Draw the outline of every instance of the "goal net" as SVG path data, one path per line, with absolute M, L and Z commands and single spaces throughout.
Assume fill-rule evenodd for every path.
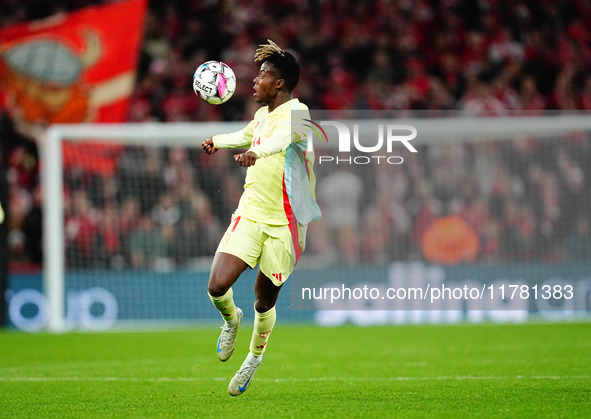
M 503 308 L 523 319 L 531 312 L 548 313 L 560 308 L 559 318 L 585 316 L 589 313 L 591 257 L 591 193 L 588 186 L 591 175 L 591 118 L 587 115 L 551 115 L 498 117 L 417 117 L 370 119 L 358 115 L 349 118 L 313 112 L 308 131 L 315 151 L 316 195 L 324 217 L 309 226 L 305 253 L 277 305 L 282 320 L 335 323 L 380 315 L 384 322 L 433 321 L 440 319 L 486 320 Z M 210 157 L 201 150 L 201 142 L 212 135 L 240 130 L 245 123 L 212 123 L 57 125 L 47 131 L 42 149 L 42 173 L 44 196 L 44 291 L 47 301 L 47 323 L 50 330 L 103 329 L 116 325 L 148 326 L 220 321 L 206 294 L 210 260 L 242 193 L 245 171 L 233 161 L 234 150 L 222 150 Z M 252 309 L 254 272 L 248 270 L 233 288 L 238 305 Z M 350 314 L 363 309 L 373 309 L 371 316 Z M 384 294 L 355 295 L 365 289 Z

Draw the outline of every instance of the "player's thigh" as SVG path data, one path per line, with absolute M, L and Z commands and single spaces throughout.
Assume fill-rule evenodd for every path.
M 227 288 L 233 284 L 246 267 L 254 268 L 258 261 L 262 247 L 262 236 L 256 223 L 233 213 L 232 219 L 228 227 L 217 248 L 212 267 L 209 284 L 211 288 Z
M 260 269 L 264 275 L 268 277 L 275 285 L 280 286 L 286 281 L 295 267 L 304 248 L 305 244 L 306 226 L 298 224 L 290 228 L 290 225 L 280 226 L 268 226 L 265 231 L 268 234 L 264 241 L 260 259 Z
M 218 252 L 214 255 L 208 285 L 208 291 L 211 296 L 218 297 L 224 295 L 228 290 L 236 281 L 242 273 L 248 266 L 243 260 L 231 254 L 227 253 Z
M 243 260 L 249 267 L 254 268 L 258 262 L 262 249 L 264 239 L 264 235 L 259 224 L 255 222 L 243 217 L 236 212 L 232 217 L 230 224 L 227 229 L 218 246 L 216 253 L 218 252 L 231 254 Z

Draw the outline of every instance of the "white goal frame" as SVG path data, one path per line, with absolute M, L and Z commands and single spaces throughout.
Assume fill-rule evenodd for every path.
M 201 141 L 215 134 L 233 132 L 243 128 L 247 122 L 215 122 L 211 123 L 134 123 L 112 124 L 62 124 L 50 126 L 43 134 L 40 144 L 41 172 L 43 195 L 43 249 L 45 254 L 43 269 L 43 291 L 47 299 L 48 330 L 57 333 L 65 331 L 65 261 L 62 144 L 64 140 L 75 141 L 97 140 L 132 145 L 171 146 L 200 146 Z M 562 114 L 550 116 L 474 117 L 395 119 L 396 123 L 411 125 L 416 128 L 418 133 L 412 144 L 451 144 L 459 142 L 458 137 L 462 137 L 461 143 L 485 141 L 495 138 L 517 138 L 523 135 L 535 135 L 542 138 L 570 132 L 591 131 L 591 114 Z M 350 120 L 359 125 L 359 134 L 374 132 L 379 120 Z M 327 146 L 334 147 L 335 143 Z

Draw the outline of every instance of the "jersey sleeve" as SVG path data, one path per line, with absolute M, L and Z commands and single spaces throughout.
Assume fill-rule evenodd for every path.
M 255 121 L 253 120 L 243 129 L 239 131 L 233 133 L 216 135 L 212 137 L 213 141 L 215 147 L 219 149 L 234 148 L 242 148 L 247 147 L 251 145 L 255 125 Z
M 259 158 L 263 158 L 280 152 L 286 150 L 292 141 L 291 125 L 287 122 L 283 122 L 281 126 L 277 128 L 271 137 L 265 142 L 256 146 L 251 147 L 250 150 L 256 153 Z
M 251 147 L 250 150 L 256 153 L 259 158 L 267 157 L 286 150 L 291 144 L 295 143 L 306 142 L 307 138 L 306 131 L 300 118 L 293 124 L 291 118 L 288 117 L 286 121 L 285 119 L 281 124 L 267 141 L 256 146 Z M 309 115 L 306 108 L 306 114 L 298 114 L 298 116 L 303 115 Z

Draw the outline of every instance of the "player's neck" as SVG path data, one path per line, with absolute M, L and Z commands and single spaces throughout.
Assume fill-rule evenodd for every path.
M 289 92 L 279 92 L 268 104 L 268 111 L 269 113 L 274 111 L 275 109 L 288 101 L 292 99 L 292 94 Z

